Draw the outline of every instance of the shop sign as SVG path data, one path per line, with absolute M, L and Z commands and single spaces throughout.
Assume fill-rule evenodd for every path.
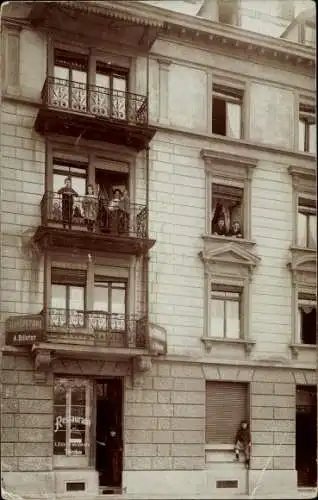
M 35 331 L 31 332 L 20 333 L 12 332 L 7 332 L 6 337 L 6 344 L 8 345 L 19 346 L 32 345 L 37 342 L 41 341 L 43 338 L 43 332 L 41 331 Z

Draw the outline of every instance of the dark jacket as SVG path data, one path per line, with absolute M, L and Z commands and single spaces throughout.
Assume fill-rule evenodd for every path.
M 244 429 L 242 427 L 242 423 L 241 423 L 236 435 L 235 441 L 238 442 L 238 441 L 244 444 L 244 445 L 248 445 L 251 441 L 251 436 L 250 432 L 249 425 Z

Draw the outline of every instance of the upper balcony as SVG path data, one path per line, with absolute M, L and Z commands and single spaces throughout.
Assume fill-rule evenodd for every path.
M 148 210 L 146 206 L 135 204 L 123 200 L 113 200 L 109 202 L 96 196 L 68 196 L 58 193 L 46 192 L 41 201 L 41 223 L 34 236 L 35 243 L 42 249 L 66 248 L 75 247 L 89 252 L 100 251 L 133 255 L 140 255 L 145 253 L 154 245 L 155 240 L 149 239 L 148 230 Z
M 42 92 L 42 105 L 39 110 L 35 124 L 35 130 L 42 135 L 53 134 L 63 135 L 90 140 L 107 142 L 126 146 L 138 152 L 147 147 L 155 133 L 155 128 L 148 124 L 148 97 L 124 91 L 52 77 L 47 77 Z

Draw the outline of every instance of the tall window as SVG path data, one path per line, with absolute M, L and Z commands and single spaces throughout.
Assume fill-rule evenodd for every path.
M 302 105 L 299 109 L 299 150 L 305 152 L 316 154 L 316 144 L 317 140 L 316 133 L 316 121 L 315 112 L 314 108 L 310 106 L 306 106 Z
M 243 136 L 242 117 L 242 113 L 243 93 L 242 91 L 224 87 L 220 85 L 213 85 L 212 114 L 212 133 L 239 139 Z
M 210 309 L 210 336 L 218 338 L 239 339 L 241 335 L 241 302 L 242 290 L 237 287 L 229 287 L 213 284 L 211 286 Z
M 52 94 L 50 95 L 51 99 L 50 104 L 56 105 L 63 108 L 70 108 L 76 111 L 87 111 L 87 86 L 88 64 L 88 60 L 87 56 L 77 54 L 73 54 L 63 50 L 55 49 L 54 54 L 54 85 Z
M 128 72 L 121 68 L 114 68 L 102 63 L 97 62 L 95 79 L 97 88 L 92 93 L 92 97 L 93 101 L 92 106 L 92 110 L 94 113 L 112 117 L 116 119 L 126 119 L 127 106 L 127 102 Z
M 211 230 L 211 234 L 243 238 L 243 211 L 244 191 L 240 184 L 235 185 L 235 182 L 230 185 L 225 185 L 214 182 L 211 185 L 211 193 L 212 203 L 210 215 Z
M 297 244 L 302 247 L 311 248 L 316 248 L 317 244 L 317 216 L 316 201 L 313 199 L 305 198 L 300 195 L 298 199 L 298 203 L 297 240 Z
M 85 302 L 86 272 L 84 271 L 59 268 L 52 268 L 51 275 L 51 305 L 49 317 L 50 319 L 50 326 L 60 327 L 77 328 L 83 327 L 85 323 Z
M 316 300 L 314 296 L 309 294 L 304 294 L 300 293 L 298 297 L 298 339 L 300 343 L 305 344 L 313 345 L 317 344 L 317 334 L 316 311 Z
M 53 428 L 53 452 L 54 456 L 74 457 L 89 457 L 90 427 L 91 423 L 90 418 L 90 387 L 88 382 L 80 379 L 56 378 L 54 382 L 54 405 Z
M 236 382 L 218 382 L 206 381 L 206 444 L 234 444 L 235 437 L 241 421 L 249 419 L 248 384 Z
M 95 275 L 94 294 L 94 311 L 99 311 L 111 315 L 109 319 L 111 323 L 111 329 L 116 330 L 120 330 L 125 329 L 126 314 L 127 306 L 127 280 L 121 280 L 108 279 L 104 276 Z M 107 321 L 106 315 L 101 315 L 101 321 Z

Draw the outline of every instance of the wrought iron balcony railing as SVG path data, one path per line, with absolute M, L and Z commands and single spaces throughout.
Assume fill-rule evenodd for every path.
M 89 311 L 52 308 L 37 315 L 12 316 L 7 319 L 6 328 L 7 344 L 24 345 L 31 344 L 37 341 L 77 343 L 105 347 L 139 349 L 148 349 L 148 322 L 146 317 L 139 317 L 135 315 L 113 314 L 101 311 Z
M 116 236 L 126 236 L 143 239 L 148 239 L 148 211 L 145 206 L 131 203 L 127 201 L 116 200 L 110 201 L 94 196 L 78 196 L 61 194 L 50 192 L 46 192 L 42 199 L 41 203 L 42 225 L 47 226 L 61 227 L 70 230 L 79 229 L 102 234 Z
M 148 123 L 148 103 L 146 97 L 133 93 L 72 81 L 62 79 L 54 77 L 47 77 L 42 93 L 43 104 L 48 107 L 71 112 L 81 113 L 111 120 L 116 120 L 125 121 L 137 125 L 144 125 Z

